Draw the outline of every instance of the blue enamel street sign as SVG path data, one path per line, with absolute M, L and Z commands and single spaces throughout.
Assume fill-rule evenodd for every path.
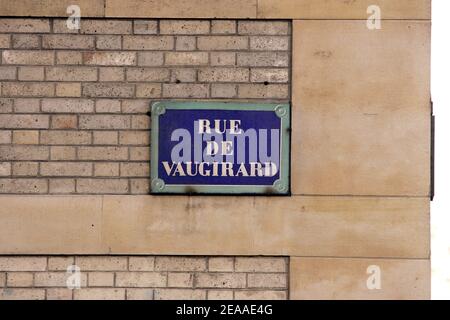
M 152 106 L 151 161 L 151 193 L 156 194 L 254 194 L 287 195 L 290 191 L 289 171 L 290 141 L 290 104 L 248 104 L 205 102 L 155 102 Z

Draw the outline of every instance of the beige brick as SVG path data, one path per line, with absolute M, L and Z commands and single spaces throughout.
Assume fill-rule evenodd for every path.
M 236 63 L 236 54 L 233 52 L 212 52 L 211 51 L 210 56 L 211 61 L 210 62 L 211 66 L 234 66 Z
M 53 160 L 75 160 L 76 158 L 76 147 L 64 146 L 52 146 L 50 149 L 50 159 Z
M 207 68 L 199 70 L 198 77 L 200 82 L 248 82 L 249 78 L 249 70 L 246 68 Z
M 78 125 L 78 119 L 76 115 L 53 115 L 51 118 L 51 128 L 54 129 L 76 129 Z
M 118 144 L 118 132 L 114 131 L 94 131 L 93 134 L 94 141 L 93 143 L 97 145 L 114 145 Z
M 153 289 L 127 289 L 126 292 L 127 290 L 126 297 L 127 295 L 127 300 L 153 300 L 153 296 L 154 294 Z
M 66 34 L 69 33 L 79 33 L 79 29 L 69 29 L 67 25 L 67 19 L 53 19 L 53 33 L 59 34 L 60 33 Z
M 19 67 L 18 72 L 18 80 L 23 81 L 43 81 L 44 79 L 44 68 L 42 67 Z
M 117 163 L 95 163 L 94 171 L 94 175 L 97 176 L 103 177 L 114 176 L 119 176 L 119 164 Z
M 12 289 L 9 288 L 5 289 L 0 289 L 0 300 L 44 300 L 45 298 L 45 290 L 43 289 Z
M 35 176 L 38 174 L 39 166 L 37 162 L 14 162 L 12 166 L 12 174 L 15 176 Z
M 46 33 L 50 32 L 50 24 L 48 19 L 26 19 L 6 18 L 2 18 L 0 21 L 0 32 L 5 33 Z
M 99 83 L 84 83 L 83 86 L 83 95 L 87 97 L 112 97 L 129 98 L 133 96 L 135 90 L 134 85 L 130 84 L 123 83 L 119 84 Z
M 81 24 L 80 33 L 85 34 L 131 34 L 132 30 L 132 22 L 123 20 L 96 20 L 82 19 Z
M 119 134 L 119 143 L 125 145 L 149 145 L 150 141 L 150 136 L 149 132 L 145 131 L 121 131 Z
M 287 292 L 285 291 L 263 290 L 238 290 L 240 291 L 235 291 L 235 299 L 238 300 L 286 300 L 287 298 Z
M 242 52 L 237 52 L 237 66 L 264 67 L 285 67 L 289 66 L 289 54 L 280 52 L 248 52 L 250 53 Z
M 69 131 L 55 130 L 53 131 L 42 131 L 41 133 L 40 140 L 41 144 L 52 145 L 83 145 L 91 143 L 91 133 L 84 131 Z
M 50 179 L 49 182 L 49 192 L 52 194 L 70 194 L 75 192 L 75 180 L 73 179 Z
M 136 97 L 139 98 L 157 98 L 161 96 L 161 84 L 140 83 L 136 85 Z
M 0 176 L 7 176 L 11 175 L 12 172 L 11 167 L 11 163 L 5 162 L 0 162 Z
M 0 80 L 14 80 L 16 79 L 17 69 L 16 67 L 2 66 L 0 66 Z
M 133 100 L 122 100 L 122 111 L 125 113 L 145 113 L 149 111 L 150 109 L 150 105 L 148 100 L 144 99 L 140 100 L 136 99 L 131 99 Z
M 246 275 L 242 273 L 198 273 L 196 276 L 196 287 L 201 288 L 245 288 L 246 284 Z
M 278 273 L 252 273 L 248 275 L 248 282 L 247 286 L 250 288 L 287 288 L 287 275 Z
M 105 257 L 99 256 L 86 256 L 82 257 L 76 257 L 75 264 L 80 267 L 82 271 L 120 271 L 127 270 L 127 257 L 111 257 L 103 256 Z
M 0 34 L 0 48 L 5 49 L 10 47 L 10 41 L 11 43 L 10 36 L 11 35 L 6 34 Z
M 235 34 L 236 32 L 236 21 L 234 20 L 213 20 L 211 23 L 211 33 L 214 34 Z
M 82 288 L 84 289 L 74 291 L 74 300 L 125 300 L 125 289 L 101 288 Z
M 150 157 L 150 148 L 148 147 L 130 147 L 130 160 L 133 161 L 148 161 Z
M 121 163 L 120 166 L 120 175 L 124 177 L 144 177 L 149 176 L 150 172 L 150 167 L 148 163 Z
M 45 115 L 26 115 L 0 114 L 0 127 L 4 129 L 11 128 L 16 129 L 16 128 L 39 129 L 44 129 L 49 127 L 49 116 Z
M 136 53 L 132 52 L 83 52 L 83 60 L 86 65 L 114 66 L 130 66 L 136 64 Z
M 233 300 L 233 291 L 231 290 L 208 290 L 207 294 L 208 296 L 208 300 Z
M 53 34 L 51 35 L 42 35 L 42 47 L 46 49 L 95 49 L 95 36 L 74 35 L 70 34 L 60 35 Z
M 51 271 L 67 271 L 68 267 L 74 265 L 74 257 L 49 257 L 48 260 L 48 270 Z
M 59 97 L 81 97 L 81 84 L 79 83 L 57 83 L 56 86 L 56 96 Z
M 208 65 L 209 57 L 207 52 L 167 52 L 165 58 L 165 65 L 184 65 L 188 66 L 201 65 Z
M 203 18 L 210 19 L 211 17 L 222 18 L 256 18 L 256 11 L 257 5 L 256 0 L 240 1 L 242 0 L 211 0 L 207 1 L 199 0 L 193 0 L 185 2 L 160 1 L 146 0 L 130 0 L 126 2 L 118 0 L 107 0 L 105 14 L 109 17 L 126 17 L 159 18 Z
M 49 288 L 47 289 L 46 290 L 46 299 L 49 300 L 72 300 L 73 290 L 62 288 Z
M 146 115 L 132 115 L 132 129 L 149 129 L 150 127 L 150 117 L 149 117 Z
M 124 194 L 128 193 L 129 189 L 128 184 L 128 179 L 77 179 L 77 193 L 98 194 Z
M 40 174 L 43 176 L 91 176 L 93 172 L 93 165 L 90 163 L 66 162 L 63 163 L 59 162 L 49 162 L 45 163 L 41 163 L 40 168 Z
M 252 85 L 248 84 L 240 84 L 239 87 L 239 98 L 258 98 L 271 99 L 269 98 L 278 99 L 287 99 L 289 96 L 289 85 L 262 85 L 256 84 Z
M 103 68 L 99 68 L 99 81 L 104 82 L 111 82 L 113 81 L 120 82 L 125 80 L 125 76 L 124 69 L 120 67 L 101 67 Z
M 154 299 L 157 300 L 206 300 L 206 290 L 188 289 L 154 289 Z
M 7 287 L 32 287 L 33 285 L 33 273 L 27 272 L 8 272 L 7 275 Z
M 97 69 L 89 67 L 46 67 L 46 80 L 51 81 L 67 81 L 71 82 L 82 81 L 97 81 Z
M 212 272 L 232 272 L 234 269 L 234 258 L 226 257 L 218 257 L 214 258 L 212 257 L 208 259 L 208 270 Z
M 78 65 L 82 64 L 82 52 L 74 51 L 60 51 L 56 52 L 56 63 L 59 65 L 63 64 L 64 65 Z
M 4 257 L 0 257 L 0 271 L 13 271 L 17 272 L 22 271 L 45 271 L 47 266 L 47 257 L 8 257 L 2 256 Z
M 20 179 L 0 179 L 0 193 L 28 194 L 45 194 L 48 190 L 47 181 L 42 179 L 26 179 L 22 178 Z
M 130 179 L 130 182 L 131 194 L 149 194 L 150 191 L 149 186 L 149 179 Z
M 248 37 L 244 36 L 200 36 L 197 40 L 197 46 L 199 50 L 213 51 L 222 50 L 244 50 L 248 49 Z
M 166 273 L 154 272 L 116 272 L 116 286 L 119 287 L 166 287 L 167 277 Z
M 178 83 L 183 82 L 195 82 L 197 78 L 197 71 L 196 69 L 182 68 L 178 68 L 172 69 L 171 67 L 171 77 L 170 81 Z
M 39 49 L 40 45 L 40 36 L 36 35 L 26 34 L 16 34 L 12 36 L 12 47 L 15 49 Z
M 178 51 L 189 51 L 196 50 L 196 37 L 190 36 L 180 36 L 176 37 L 175 49 Z
M 0 160 L 47 160 L 49 155 L 48 147 L 40 146 L 19 146 L 21 145 L 13 146 L 4 146 L 0 145 Z
M 91 287 L 110 287 L 114 286 L 114 273 L 112 272 L 90 272 L 88 275 L 88 286 Z
M 177 272 L 179 273 L 169 272 L 168 275 L 168 287 L 182 288 L 186 288 L 193 287 L 193 283 L 194 275 L 191 273 L 185 273 Z
M 13 131 L 13 144 L 38 144 L 39 142 L 39 131 L 35 130 L 21 130 L 19 131 Z
M 249 257 L 236 257 L 235 267 L 237 272 L 287 272 L 287 263 L 285 258 L 271 258 L 255 257 L 257 258 Z
M 134 34 L 157 34 L 158 23 L 157 20 L 134 20 Z
M 233 84 L 213 84 L 211 87 L 211 97 L 214 98 L 235 98 L 237 95 L 237 86 Z
M 238 30 L 239 34 L 254 35 L 287 35 L 289 32 L 289 22 L 267 21 L 238 21 Z
M 7 82 L 2 84 L 2 92 L 3 96 L 19 97 L 34 96 L 45 96 L 50 97 L 54 95 L 54 85 L 51 83 L 23 83 Z
M 141 66 L 159 66 L 163 65 L 164 61 L 164 53 L 160 52 L 139 52 L 138 55 L 138 65 Z
M 82 129 L 125 129 L 130 128 L 130 117 L 126 115 L 80 115 L 79 120 L 79 127 Z
M 204 98 L 208 97 L 209 91 L 209 86 L 205 84 L 163 84 L 163 97 L 168 98 Z
M 106 35 L 96 36 L 96 48 L 100 50 L 120 50 L 122 47 L 122 40 L 121 36 Z
M 288 69 L 276 69 L 273 68 L 269 69 L 252 69 L 251 72 L 250 81 L 253 82 L 257 82 L 262 83 L 260 82 L 279 83 L 285 83 L 289 82 L 289 73 Z
M 100 99 L 96 101 L 96 107 L 95 105 L 96 113 L 120 113 L 121 109 L 121 104 L 119 100 L 111 99 Z
M 42 112 L 59 113 L 90 113 L 94 112 L 94 101 L 85 99 L 42 99 Z
M 130 271 L 154 271 L 155 257 L 129 257 L 129 267 Z
M 123 49 L 126 50 L 172 50 L 174 47 L 174 38 L 171 36 L 155 36 L 151 35 L 147 36 L 143 35 L 137 36 L 123 36 Z
M 283 36 L 260 36 L 256 37 L 250 37 L 250 50 L 271 51 L 287 51 L 289 48 L 289 37 Z
M 162 82 L 170 80 L 170 70 L 162 68 L 128 68 L 126 72 L 127 80 L 130 81 L 137 81 Z
M 4 287 L 6 283 L 6 273 L 0 273 L 0 288 Z
M 3 128 L 0 132 L 0 144 L 10 144 L 12 141 L 12 132 L 7 130 L 3 130 Z
M 108 161 L 117 160 L 127 160 L 128 156 L 127 147 L 79 147 L 78 152 L 78 156 L 80 160 L 104 160 Z
M 208 34 L 210 30 L 210 22 L 203 20 L 160 20 L 160 34 L 187 34 L 191 35 L 196 34 Z
M 14 104 L 14 112 L 17 113 L 39 113 L 40 111 L 40 103 L 39 99 L 26 99 L 18 98 L 20 99 L 15 99 Z
M 206 271 L 206 258 L 184 257 L 156 257 L 155 264 L 155 270 L 158 271 Z
M 0 113 L 12 113 L 13 111 L 14 99 L 6 98 L 0 98 Z

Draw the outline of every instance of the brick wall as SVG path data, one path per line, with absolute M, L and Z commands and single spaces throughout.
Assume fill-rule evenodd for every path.
M 287 258 L 239 257 L 209 257 L 117 256 L 101 257 L 97 256 L 67 257 L 42 256 L 30 257 L 0 257 L 0 300 L 15 299 L 74 299 L 78 300 L 95 299 L 126 299 L 130 300 L 175 299 L 185 300 L 190 299 L 200 300 L 205 299 L 287 299 L 288 293 Z M 67 267 L 74 264 L 81 269 L 80 278 L 81 288 L 73 290 L 67 289 L 66 283 L 71 274 L 66 273 Z
M 64 19 L 34 19 L 0 18 L 0 46 L 1 56 L 0 75 L 1 87 L 0 110 L 0 193 L 23 194 L 147 194 L 149 189 L 149 105 L 153 99 L 219 99 L 249 101 L 290 101 L 290 70 L 291 24 L 286 21 L 186 20 L 82 20 L 80 31 L 68 30 Z

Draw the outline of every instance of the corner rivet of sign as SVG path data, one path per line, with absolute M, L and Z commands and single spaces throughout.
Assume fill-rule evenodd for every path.
M 164 190 L 165 186 L 165 182 L 163 180 L 159 179 L 154 179 L 152 182 L 152 187 L 153 191 L 160 191 Z
M 153 113 L 157 115 L 163 115 L 166 111 L 166 110 L 165 106 L 161 103 L 155 103 L 153 106 Z
M 280 105 L 278 105 L 275 109 L 275 111 L 276 115 L 280 118 L 282 118 L 286 116 L 288 112 L 286 106 Z
M 281 192 L 287 192 L 287 186 L 280 180 L 276 180 L 273 185 L 273 187 L 276 191 Z

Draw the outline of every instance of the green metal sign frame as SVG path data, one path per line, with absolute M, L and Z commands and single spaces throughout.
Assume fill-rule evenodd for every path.
M 290 146 L 291 124 L 291 109 L 289 104 L 271 104 L 237 103 L 205 102 L 159 101 L 151 104 L 151 194 L 186 194 L 193 195 L 197 194 L 220 195 L 290 195 Z M 158 155 L 159 145 L 159 119 L 168 109 L 177 110 L 228 110 L 251 111 L 273 111 L 281 119 L 280 134 L 281 138 L 280 149 L 280 178 L 272 185 L 170 185 L 161 180 L 158 174 L 158 163 L 159 159 Z

